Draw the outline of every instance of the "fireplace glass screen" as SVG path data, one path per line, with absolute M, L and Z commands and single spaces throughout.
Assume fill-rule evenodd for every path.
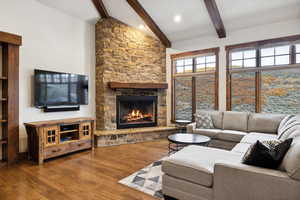
M 156 126 L 157 124 L 157 97 L 155 96 L 118 96 L 117 99 L 117 128 L 121 129 L 122 128 L 146 127 L 152 126 Z

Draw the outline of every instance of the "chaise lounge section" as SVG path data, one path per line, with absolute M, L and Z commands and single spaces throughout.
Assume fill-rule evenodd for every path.
M 278 199 L 293 200 L 300 199 L 300 120 L 296 117 L 284 115 L 235 112 L 230 111 L 222 112 L 215 111 L 207 112 L 202 111 L 200 114 L 209 113 L 213 119 L 214 129 L 197 129 L 194 123 L 188 126 L 188 131 L 208 136 L 213 139 L 209 147 L 195 146 L 189 146 L 171 156 L 163 162 L 162 169 L 164 173 L 162 187 L 164 195 L 180 200 L 250 200 L 257 199 L 280 200 Z M 279 169 L 268 169 L 242 164 L 241 159 L 250 146 L 258 140 L 262 141 L 267 140 L 278 140 L 293 137 L 293 143 L 284 158 Z M 233 149 L 229 150 L 232 145 Z

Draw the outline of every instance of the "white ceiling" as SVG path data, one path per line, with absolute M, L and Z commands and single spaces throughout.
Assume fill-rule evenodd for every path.
M 203 0 L 138 0 L 149 14 L 167 36 L 171 42 L 195 38 L 201 36 L 215 34 L 217 39 L 216 32 L 211 22 Z M 300 19 L 300 0 L 216 0 L 223 21 L 228 35 L 232 31 L 249 27 L 294 19 Z M 60 10 L 68 14 L 93 23 L 100 17 L 91 0 L 36 0 L 43 4 Z M 108 11 L 111 16 L 120 20 L 127 24 L 136 27 L 144 23 L 128 4 L 126 0 L 103 0 Z M 172 18 L 176 15 L 182 15 L 182 23 L 175 23 Z M 153 35 L 153 33 L 147 28 L 146 33 Z

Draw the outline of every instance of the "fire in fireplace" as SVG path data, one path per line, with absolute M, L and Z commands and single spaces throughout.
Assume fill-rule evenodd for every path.
M 129 123 L 132 122 L 136 122 L 151 121 L 152 123 L 152 117 L 153 117 L 152 113 L 144 113 L 138 109 L 133 109 L 133 110 L 128 113 L 128 114 L 123 117 L 123 119 L 124 121 Z
M 155 96 L 117 96 L 117 129 L 128 128 L 143 127 L 156 126 L 157 124 L 157 97 Z

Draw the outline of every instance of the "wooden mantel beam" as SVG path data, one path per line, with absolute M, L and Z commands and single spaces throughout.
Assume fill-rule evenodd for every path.
M 221 38 L 225 38 L 226 36 L 226 31 L 222 20 L 220 14 L 215 0 L 204 0 L 207 10 L 213 23 L 217 33 L 220 39 Z
M 108 87 L 112 89 L 168 89 L 168 84 L 166 83 L 137 83 L 131 82 L 133 83 L 114 82 L 108 82 Z
M 167 48 L 169 48 L 171 47 L 171 43 L 167 37 L 160 29 L 158 26 L 146 11 L 138 1 L 139 0 L 127 0 L 128 3 L 143 20 L 151 30 L 161 41 Z
M 107 11 L 103 2 L 103 0 L 92 0 L 92 1 L 98 12 L 102 19 L 103 18 L 109 18 L 109 15 Z

